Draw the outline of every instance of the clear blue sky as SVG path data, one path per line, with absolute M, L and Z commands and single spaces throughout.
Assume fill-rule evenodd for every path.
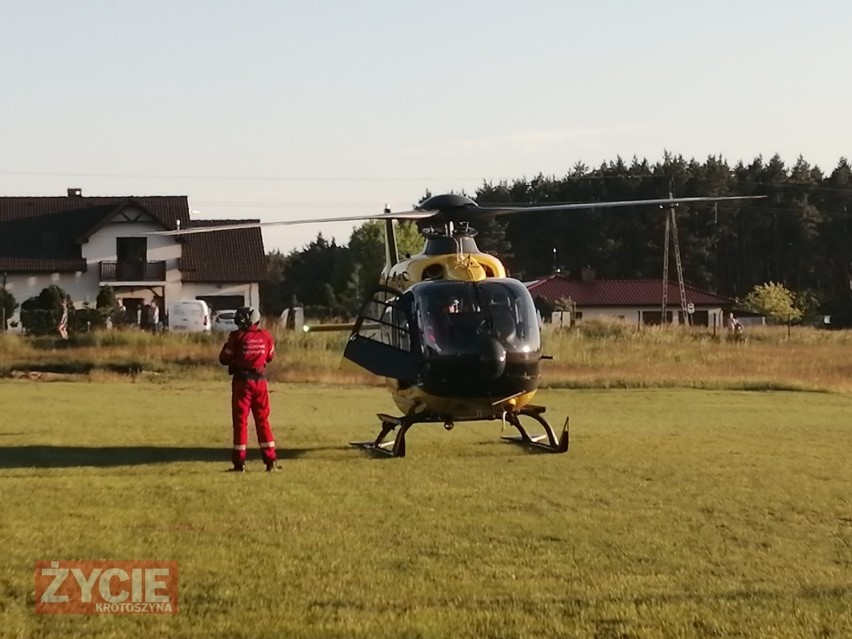
M 195 217 L 274 220 L 379 213 L 387 202 L 394 210 L 412 205 L 427 191 L 473 190 L 484 181 L 566 173 L 577 161 L 593 166 L 620 156 L 659 160 L 665 150 L 702 160 L 719 154 L 732 163 L 778 153 L 790 165 L 801 155 L 827 172 L 852 151 L 852 109 L 849 70 L 852 3 L 847 1 L 583 2 L 565 0 L 412 2 L 407 0 L 223 2 L 9 1 L 0 4 L 0 195 L 64 195 L 68 187 L 81 187 L 85 195 L 188 195 Z M 300 248 L 320 232 L 346 243 L 352 224 L 264 230 L 267 250 Z

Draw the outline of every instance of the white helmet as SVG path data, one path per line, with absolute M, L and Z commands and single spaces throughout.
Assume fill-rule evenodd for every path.
M 254 308 L 245 306 L 238 309 L 235 314 L 234 321 L 238 328 L 243 329 L 247 329 L 252 325 L 260 323 L 260 313 Z

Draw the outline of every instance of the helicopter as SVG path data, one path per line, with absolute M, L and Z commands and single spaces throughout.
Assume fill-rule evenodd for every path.
M 351 330 L 342 357 L 372 373 L 386 378 L 386 384 L 401 415 L 377 414 L 382 428 L 373 440 L 352 442 L 352 446 L 393 457 L 406 456 L 406 433 L 415 424 L 436 423 L 451 431 L 460 422 L 499 420 L 517 430 L 516 436 L 503 436 L 502 440 L 547 452 L 566 453 L 571 443 L 568 416 L 558 434 L 545 417 L 546 407 L 532 403 L 541 379 L 541 361 L 553 358 L 543 353 L 540 321 L 531 295 L 523 283 L 510 277 L 500 259 L 478 249 L 472 222 L 487 216 L 642 206 L 672 207 L 679 204 L 754 199 L 762 196 L 691 197 L 620 201 L 521 206 L 480 206 L 466 195 L 446 194 L 429 197 L 411 210 L 353 217 L 235 224 L 162 232 L 158 234 L 175 235 L 274 225 L 376 220 L 384 222 L 386 262 L 378 285 L 364 301 L 354 324 L 306 326 L 305 330 Z M 394 221 L 415 221 L 425 242 L 421 253 L 400 258 L 397 252 Z M 543 432 L 531 435 L 533 425 Z

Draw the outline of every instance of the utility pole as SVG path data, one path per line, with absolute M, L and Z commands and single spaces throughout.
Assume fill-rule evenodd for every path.
M 678 280 L 681 307 L 684 321 L 687 325 L 691 325 L 691 316 L 688 311 L 688 304 L 686 299 L 685 284 L 683 276 L 676 221 L 675 206 L 670 204 L 666 216 L 664 247 L 663 284 L 661 318 L 661 324 L 665 324 L 668 300 L 668 272 L 670 259 L 669 254 L 669 240 L 671 236 L 675 258 L 676 272 Z M 668 197 L 673 198 L 671 190 Z

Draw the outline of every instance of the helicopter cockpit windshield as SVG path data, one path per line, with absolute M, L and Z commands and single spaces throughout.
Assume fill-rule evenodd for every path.
M 422 327 L 423 345 L 426 352 L 443 355 L 463 355 L 476 354 L 480 337 L 491 337 L 498 340 L 508 353 L 532 353 L 540 350 L 541 345 L 538 321 L 532 298 L 526 288 L 518 281 L 501 278 L 490 278 L 480 282 L 437 281 L 420 283 L 413 288 L 419 323 Z

